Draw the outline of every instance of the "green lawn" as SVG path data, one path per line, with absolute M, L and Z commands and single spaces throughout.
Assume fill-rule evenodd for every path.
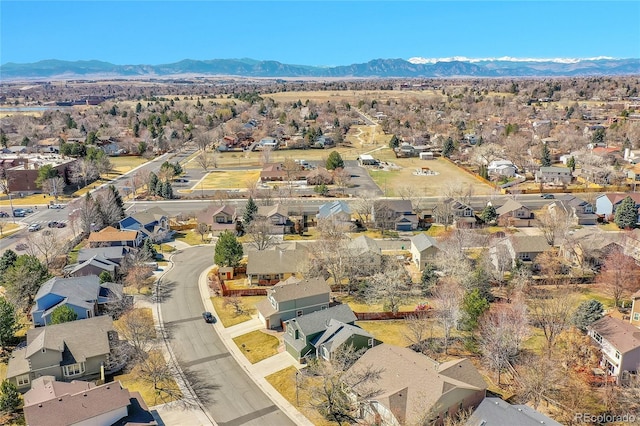
M 87 241 L 83 240 L 68 253 L 68 258 L 69 264 L 72 264 L 77 263 L 78 256 L 79 250 L 83 248 L 86 245 Z
M 271 335 L 265 333 L 259 330 L 258 330 L 236 337 L 233 340 L 248 360 L 253 364 L 278 354 L 278 348 L 280 344 L 279 339 Z
M 225 306 L 225 298 L 221 297 L 212 297 L 211 299 L 218 317 L 224 327 L 230 327 L 241 323 L 250 320 L 252 314 L 256 311 L 255 304 L 266 297 L 264 296 L 246 296 L 241 298 L 244 312 L 239 315 L 235 313 L 234 307 L 230 306 Z

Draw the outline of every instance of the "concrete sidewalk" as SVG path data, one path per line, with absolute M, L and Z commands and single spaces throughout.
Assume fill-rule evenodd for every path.
M 255 317 L 250 320 L 226 329 L 219 320 L 214 324 L 214 328 L 229 351 L 238 363 L 271 400 L 297 425 L 308 426 L 314 425 L 266 381 L 265 377 L 290 366 L 294 366 L 298 369 L 302 368 L 288 353 L 284 352 L 252 365 L 243 354 L 238 346 L 233 342 L 232 338 L 246 333 L 264 328 L 263 324 Z M 209 270 L 205 270 L 199 277 L 199 288 L 204 306 L 208 311 L 215 312 L 211 298 L 213 294 L 208 285 L 207 274 Z

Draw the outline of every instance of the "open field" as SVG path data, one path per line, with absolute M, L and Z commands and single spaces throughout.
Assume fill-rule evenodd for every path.
M 309 91 L 283 92 L 261 95 L 265 98 L 271 98 L 279 102 L 288 102 L 292 103 L 300 100 L 304 103 L 308 100 L 319 102 L 331 101 L 332 103 L 344 101 L 355 105 L 360 99 L 375 99 L 380 102 L 381 101 L 403 99 L 420 99 L 443 98 L 440 93 L 433 90 L 407 91 L 374 90 L 344 91 L 335 91 Z
M 248 183 L 255 183 L 259 179 L 260 171 L 256 170 L 248 170 L 244 171 L 215 171 L 209 172 L 203 180 L 194 187 L 192 188 L 194 191 L 202 188 L 206 190 L 219 189 L 236 189 L 241 190 L 247 188 Z
M 337 296 L 336 298 L 342 302 L 348 304 L 353 311 L 358 312 L 383 312 L 384 310 L 382 304 L 374 304 L 359 300 L 355 300 L 352 296 Z M 404 304 L 400 306 L 400 311 L 414 311 L 418 304 L 425 303 L 427 299 L 423 298 L 412 298 Z
M 111 157 L 109 158 L 114 167 L 115 174 L 119 174 L 120 175 L 128 172 L 136 167 L 146 163 L 148 160 L 142 157 L 136 156 L 119 156 L 117 157 Z

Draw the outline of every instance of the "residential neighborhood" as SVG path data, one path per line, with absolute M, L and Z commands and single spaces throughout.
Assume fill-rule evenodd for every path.
M 0 401 L 10 400 L 0 419 L 5 424 L 355 424 L 404 425 L 579 424 L 576 414 L 611 415 L 640 414 L 640 204 L 635 171 L 640 131 L 634 100 L 639 82 L 628 76 L 611 80 L 574 78 L 571 90 L 562 79 L 554 87 L 536 79 L 460 81 L 436 78 L 415 87 L 400 81 L 353 81 L 349 91 L 310 82 L 231 82 L 223 84 L 168 83 L 160 97 L 148 81 L 112 83 L 116 96 L 81 108 L 2 118 L 0 225 L 0 344 Z M 17 86 L 3 83 L 1 108 L 27 101 Z M 38 86 L 47 96 L 59 98 L 64 89 L 54 84 Z M 100 97 L 104 88 L 79 82 Z M 25 89 L 34 100 L 45 95 Z

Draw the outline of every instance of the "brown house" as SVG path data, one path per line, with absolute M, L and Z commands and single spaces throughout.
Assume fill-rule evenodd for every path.
M 109 226 L 97 232 L 92 232 L 89 236 L 88 240 L 89 247 L 93 248 L 97 247 L 114 246 L 119 246 L 138 247 L 142 242 L 142 234 L 138 231 L 124 231 L 116 229 L 113 227 Z
M 42 189 L 35 184 L 38 177 L 39 168 L 46 165 L 51 165 L 58 171 L 58 175 L 64 179 L 68 185 L 71 172 L 71 167 L 77 160 L 73 159 L 41 160 L 34 158 L 29 158 L 26 162 L 22 162 L 22 164 L 6 169 L 6 173 L 9 183 L 9 190 L 12 192 L 38 192 Z
M 236 227 L 236 223 L 238 220 L 236 208 L 233 206 L 225 205 L 223 206 L 211 206 L 197 215 L 197 219 L 198 223 L 204 223 L 208 225 L 209 230 L 215 234 L 218 234 L 225 231 L 235 231 Z

